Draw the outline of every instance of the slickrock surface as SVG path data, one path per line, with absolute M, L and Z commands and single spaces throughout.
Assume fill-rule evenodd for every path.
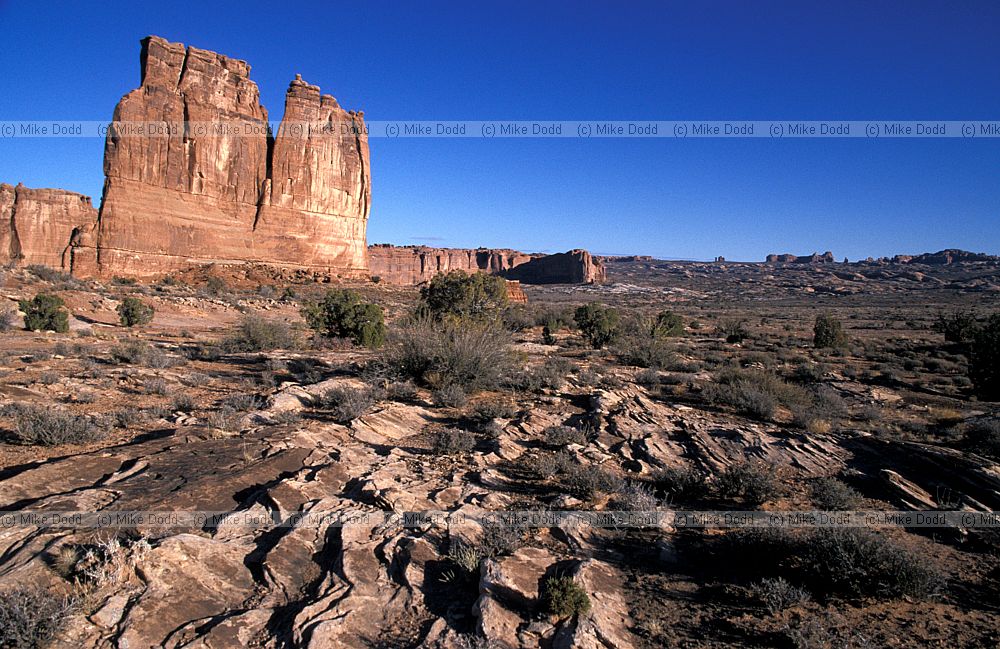
M 74 265 L 75 275 L 153 275 L 195 264 L 257 261 L 280 266 L 321 269 L 345 276 L 362 276 L 367 268 L 365 241 L 371 186 L 368 147 L 361 114 L 342 110 L 335 99 L 297 77 L 288 88 L 283 125 L 295 122 L 296 128 L 280 128 L 269 150 L 266 109 L 260 104 L 258 88 L 250 78 L 248 63 L 153 36 L 142 41 L 142 85 L 122 98 L 114 112 L 115 123 L 157 123 L 163 134 L 131 136 L 110 130 L 105 149 L 105 185 L 99 232 L 91 245 L 96 246 L 96 266 Z M 184 122 L 225 126 L 226 132 L 184 132 Z M 310 122 L 310 127 L 298 128 L 300 122 Z
M 74 242 L 90 235 L 97 222 L 97 211 L 92 207 L 90 198 L 76 193 L 58 189 L 29 189 L 20 184 L 15 187 L 8 184 L 0 184 L 0 265 L 26 265 L 39 264 L 68 271 L 74 261 Z

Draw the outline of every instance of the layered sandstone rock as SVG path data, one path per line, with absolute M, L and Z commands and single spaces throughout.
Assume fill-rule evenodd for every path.
M 97 212 L 91 204 L 91 199 L 83 195 L 59 189 L 31 189 L 19 184 L 15 187 L 8 184 L 0 184 L 0 265 L 23 265 L 40 264 L 69 271 L 73 263 L 74 243 L 90 235 L 97 222 Z
M 799 256 L 791 254 L 769 254 L 766 258 L 766 263 L 832 263 L 835 261 L 832 253 L 828 251 L 822 254 L 816 253 L 805 256 Z
M 574 283 L 597 283 L 605 280 L 604 266 L 583 249 L 552 255 L 528 254 L 509 249 L 454 249 L 417 246 L 394 246 L 386 244 L 376 244 L 368 248 L 371 275 L 389 283 L 399 285 L 416 285 L 430 280 L 434 275 L 455 270 L 496 274 L 527 284 Z
M 369 155 L 362 114 L 342 110 L 334 98 L 297 78 L 288 88 L 284 119 L 272 143 L 267 126 L 267 114 L 246 62 L 154 37 L 142 40 L 142 86 L 124 96 L 116 108 L 105 150 L 105 184 L 97 246 L 97 268 L 79 268 L 82 274 L 152 275 L 201 263 L 260 261 L 275 265 L 326 270 L 339 275 L 363 275 L 367 271 L 365 234 L 370 202 Z M 137 124 L 147 125 L 140 136 L 124 130 Z
M 371 275 L 389 283 L 399 285 L 415 285 L 429 280 L 439 272 L 448 272 L 452 270 L 462 270 L 468 272 L 486 272 L 498 274 L 531 260 L 531 255 L 508 249 L 459 249 L 433 248 L 421 246 L 394 246 L 386 244 L 376 244 L 368 248 Z
M 587 250 L 572 250 L 564 253 L 534 257 L 527 262 L 519 265 L 503 273 L 506 278 L 516 280 L 526 284 L 554 284 L 558 283 L 577 284 L 590 284 L 603 282 L 606 278 L 604 266 L 595 260 Z

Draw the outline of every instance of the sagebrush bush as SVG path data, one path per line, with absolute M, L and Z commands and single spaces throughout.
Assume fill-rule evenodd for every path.
M 476 272 L 470 274 L 460 270 L 454 270 L 447 273 L 439 273 L 433 277 L 427 285 L 421 288 L 421 308 L 434 319 L 477 320 L 498 320 L 508 303 L 506 280 L 498 276 Z
M 440 428 L 432 431 L 432 451 L 438 455 L 452 455 L 464 453 L 471 451 L 476 446 L 477 440 L 474 434 L 464 430 L 453 428 Z
M 321 301 L 307 303 L 300 311 L 310 327 L 324 336 L 351 339 L 355 344 L 371 348 L 380 347 L 384 343 L 387 329 L 384 320 L 383 309 L 377 304 L 365 302 L 359 292 L 349 289 L 329 289 Z
M 23 444 L 49 446 L 63 444 L 80 444 L 101 440 L 106 432 L 99 423 L 90 417 L 32 404 L 15 403 L 0 408 L 0 415 L 10 423 L 13 441 Z
M 751 336 L 745 320 L 739 319 L 722 319 L 718 325 L 716 332 L 725 337 L 726 342 L 734 344 L 741 343 Z
M 0 332 L 6 331 L 12 327 L 17 315 L 15 310 L 13 308 L 6 306 L 0 306 Z
M 59 634 L 76 605 L 72 599 L 38 587 L 19 586 L 0 594 L 0 647 L 14 649 L 38 649 L 49 645 Z
M 810 393 L 798 386 L 788 384 L 775 374 L 762 370 L 729 368 L 716 374 L 714 383 L 705 387 L 704 396 L 710 403 L 721 403 L 751 416 L 764 420 L 772 418 L 778 405 L 784 405 L 790 408 L 812 404 L 812 398 Z
M 602 348 L 615 340 L 620 332 L 621 317 L 617 310 L 599 303 L 588 303 L 577 308 L 574 314 L 575 322 L 585 340 L 596 349 Z
M 569 426 L 558 425 L 548 427 L 543 431 L 542 436 L 545 444 L 550 447 L 555 448 L 561 448 L 570 444 L 585 445 L 587 442 L 587 437 L 583 431 Z
M 451 384 L 461 385 L 467 392 L 495 388 L 515 372 L 515 357 L 511 349 L 509 333 L 493 323 L 468 322 L 460 324 L 419 319 L 394 328 L 390 333 L 388 344 L 379 359 L 378 365 L 389 377 L 402 379 L 409 378 L 433 388 Z
M 842 348 L 846 346 L 848 341 L 846 334 L 840 321 L 830 314 L 821 314 L 816 317 L 814 325 L 814 346 L 818 348 Z
M 969 424 L 964 431 L 964 441 L 968 448 L 974 452 L 995 459 L 1000 459 L 1000 419 L 986 419 Z
M 135 364 L 157 369 L 161 369 L 170 366 L 172 362 L 169 356 L 160 349 L 140 340 L 130 339 L 118 344 L 112 348 L 110 352 L 113 360 L 120 363 Z
M 777 497 L 780 493 L 780 486 L 774 475 L 774 467 L 764 464 L 745 461 L 729 465 L 718 477 L 716 481 L 716 488 L 719 495 L 725 498 L 736 498 L 742 500 L 747 506 L 758 506 Z
M 586 614 L 591 609 L 591 603 L 587 592 L 569 576 L 554 576 L 548 578 L 543 582 L 541 590 L 541 600 L 543 608 L 547 613 L 561 617 L 576 616 Z
M 660 502 L 656 497 L 651 487 L 641 482 L 627 481 L 614 496 L 612 502 L 612 508 L 623 511 L 634 512 L 646 512 L 655 511 L 659 508 Z
M 702 499 L 709 495 L 711 487 L 706 473 L 692 467 L 668 467 L 658 470 L 653 474 L 652 479 L 654 486 L 665 494 L 670 500 L 685 503 L 697 501 Z
M 439 406 L 449 408 L 459 408 L 465 405 L 468 401 L 468 397 L 464 389 L 457 384 L 449 383 L 434 391 L 432 396 L 434 403 Z
M 515 417 L 518 412 L 517 405 L 512 399 L 505 397 L 494 397 L 481 400 L 473 406 L 470 418 L 479 421 L 487 421 L 495 419 L 509 419 Z
M 256 315 L 249 315 L 243 317 L 232 329 L 230 333 L 222 340 L 221 346 L 224 351 L 232 353 L 270 351 L 277 349 L 292 349 L 298 347 L 298 341 L 294 333 L 286 322 L 266 319 Z
M 775 578 L 765 578 L 751 585 L 750 589 L 751 595 L 761 603 L 769 613 L 775 614 L 788 608 L 804 604 L 811 599 L 809 592 L 792 584 L 782 577 Z
M 25 329 L 32 331 L 55 331 L 61 333 L 69 332 L 68 313 L 64 307 L 64 302 L 60 297 L 50 294 L 40 293 L 30 300 L 19 300 L 19 306 L 21 311 L 25 313 L 24 319 Z
M 830 477 L 824 477 L 814 480 L 811 486 L 812 499 L 818 509 L 826 511 L 844 511 L 855 510 L 860 505 L 862 498 L 859 493 L 838 479 Z
M 124 298 L 117 308 L 120 323 L 126 327 L 141 326 L 147 324 L 152 321 L 155 312 L 154 308 L 135 297 L 130 296 Z
M 865 528 L 820 528 L 813 531 L 805 538 L 798 553 L 801 575 L 813 592 L 855 598 L 869 597 L 889 599 L 905 596 L 922 598 L 933 594 L 940 585 L 940 575 L 929 566 L 929 561 L 923 560 L 878 534 Z
M 623 482 L 620 477 L 598 466 L 586 466 L 576 463 L 563 467 L 561 481 L 566 490 L 575 497 L 588 500 L 602 493 L 612 493 L 621 489 Z
M 329 411 L 333 420 L 338 423 L 346 424 L 368 413 L 375 405 L 381 396 L 378 390 L 370 387 L 361 387 L 357 388 L 344 386 L 333 388 L 323 393 L 319 399 L 318 406 Z
M 188 413 L 192 412 L 196 408 L 196 404 L 193 398 L 188 393 L 181 393 L 174 396 L 172 400 L 171 406 L 173 410 Z
M 220 406 L 228 408 L 238 412 L 247 412 L 261 409 L 264 405 L 264 401 L 256 395 L 243 392 L 239 392 L 227 396 L 220 401 Z

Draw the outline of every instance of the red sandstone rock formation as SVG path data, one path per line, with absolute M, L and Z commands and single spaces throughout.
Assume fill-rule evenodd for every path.
M 518 280 L 526 284 L 581 283 L 590 284 L 603 282 L 606 278 L 604 266 L 595 260 L 587 250 L 573 250 L 563 253 L 536 257 L 503 273 L 506 278 Z
M 0 265 L 22 265 L 41 264 L 68 271 L 73 263 L 73 244 L 90 233 L 97 224 L 97 211 L 92 207 L 90 198 L 76 193 L 58 189 L 29 189 L 20 184 L 16 187 L 6 184 L 0 184 Z
M 605 280 L 604 267 L 586 251 L 578 250 L 552 255 L 532 255 L 508 249 L 453 249 L 410 246 L 397 247 L 387 244 L 377 244 L 369 247 L 370 274 L 392 284 L 413 285 L 428 281 L 436 274 L 458 269 L 468 272 L 488 272 L 527 284 L 572 283 L 597 283 Z
M 132 136 L 111 128 L 105 147 L 105 184 L 98 235 L 94 241 L 80 243 L 96 247 L 96 266 L 72 268 L 78 274 L 152 275 L 201 263 L 259 261 L 279 266 L 318 269 L 349 276 L 367 274 L 365 235 L 370 203 L 369 155 L 362 114 L 342 110 L 334 98 L 297 78 L 289 86 L 283 123 L 270 147 L 266 113 L 246 62 L 154 37 L 142 40 L 142 85 L 122 98 L 113 114 L 116 124 L 154 123 L 161 134 Z M 213 125 L 207 133 L 192 125 Z
M 791 254 L 769 254 L 766 258 L 766 263 L 832 263 L 835 261 L 832 253 L 828 251 L 822 254 L 814 253 L 807 256 L 799 256 Z
M 507 249 L 448 249 L 419 246 L 394 246 L 386 244 L 377 244 L 369 247 L 368 252 L 371 276 L 376 276 L 389 283 L 399 285 L 415 285 L 429 280 L 439 272 L 446 272 L 457 269 L 472 272 L 482 271 L 497 274 L 533 259 L 530 255 Z

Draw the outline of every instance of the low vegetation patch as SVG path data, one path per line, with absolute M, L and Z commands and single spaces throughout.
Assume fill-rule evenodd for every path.
M 126 327 L 142 326 L 147 324 L 152 321 L 155 312 L 154 308 L 135 297 L 130 296 L 124 298 L 117 308 L 120 323 Z
M 349 423 L 368 413 L 375 405 L 381 396 L 376 389 L 369 387 L 337 387 L 325 392 L 320 398 L 318 405 L 321 408 L 329 411 L 333 420 L 338 423 L 345 424 Z
M 101 440 L 107 432 L 91 417 L 73 414 L 65 411 L 29 404 L 21 404 L 15 403 L 0 408 L 0 415 L 10 423 L 13 441 L 23 444 L 51 446 L 63 444 L 80 444 Z
M 620 335 L 621 317 L 617 310 L 599 303 L 590 303 L 579 307 L 575 312 L 574 317 L 576 324 L 585 340 L 595 349 L 600 349 L 614 341 Z
M 54 331 L 60 333 L 68 332 L 69 328 L 68 321 L 68 312 L 65 308 L 64 302 L 60 297 L 50 294 L 40 293 L 30 300 L 19 300 L 19 306 L 21 311 L 25 313 L 24 321 L 26 329 L 32 331 Z
M 39 587 L 30 587 L 20 586 L 0 594 L 0 647 L 14 649 L 33 649 L 48 646 L 59 634 L 64 627 L 68 617 L 75 607 L 73 600 Z
M 244 317 L 221 342 L 222 350 L 228 353 L 239 353 L 269 351 L 277 349 L 295 349 L 298 345 L 298 340 L 287 323 L 280 321 L 267 319 L 254 315 Z
M 381 347 L 385 340 L 386 330 L 383 310 L 379 305 L 364 301 L 360 293 L 350 289 L 330 289 L 320 301 L 307 303 L 300 311 L 309 326 L 323 336 L 349 339 L 357 345 L 372 348 Z
M 562 618 L 586 614 L 591 608 L 590 599 L 586 592 L 571 576 L 554 576 L 547 579 L 543 582 L 541 592 L 541 603 L 545 612 Z

